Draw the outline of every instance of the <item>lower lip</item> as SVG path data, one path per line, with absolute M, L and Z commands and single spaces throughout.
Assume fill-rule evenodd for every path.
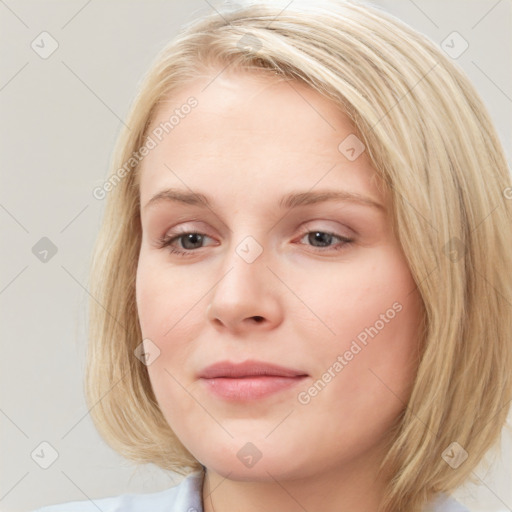
M 222 377 L 206 379 L 201 379 L 212 393 L 228 401 L 245 401 L 263 398 L 284 390 L 291 388 L 304 380 L 306 376 L 289 377 L 271 376 L 252 376 L 254 377 L 234 378 L 228 378 Z

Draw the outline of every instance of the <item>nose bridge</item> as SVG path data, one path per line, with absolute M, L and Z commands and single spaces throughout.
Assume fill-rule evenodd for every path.
M 262 291 L 268 290 L 268 278 L 272 276 L 266 267 L 268 260 L 268 256 L 262 244 L 255 239 L 252 235 L 246 235 L 238 242 L 234 242 L 226 253 L 222 266 L 224 276 L 215 288 L 214 295 L 220 295 L 226 292 L 230 292 L 234 294 L 233 299 L 240 301 L 241 297 L 237 295 L 245 292 L 252 291 L 254 294 L 256 285 Z
M 265 319 L 267 323 L 274 324 L 280 318 L 281 310 L 275 284 L 271 281 L 276 278 L 267 268 L 270 259 L 268 250 L 252 235 L 238 236 L 238 242 L 233 238 L 229 248 L 223 256 L 223 260 L 221 266 L 222 276 L 213 289 L 208 314 L 210 318 L 231 328 L 240 327 L 245 319 L 252 320 L 257 317 L 258 321 Z
M 223 268 L 226 273 L 229 269 L 230 274 L 236 271 L 243 278 L 250 278 L 256 270 L 261 274 L 265 268 L 265 262 L 269 262 L 269 235 L 268 228 L 258 221 L 258 212 L 253 210 L 250 204 L 237 204 L 229 236 L 228 246 L 223 256 Z

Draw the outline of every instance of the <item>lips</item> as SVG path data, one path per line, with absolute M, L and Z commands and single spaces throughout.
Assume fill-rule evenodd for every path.
M 259 399 L 290 388 L 307 378 L 308 374 L 301 370 L 259 361 L 246 361 L 242 363 L 232 363 L 228 361 L 221 361 L 206 368 L 200 372 L 199 377 L 208 390 L 224 400 L 235 401 L 243 401 Z
M 304 371 L 298 370 L 260 361 L 246 361 L 242 363 L 232 363 L 228 361 L 222 361 L 209 366 L 199 373 L 199 377 L 208 379 L 221 377 L 234 378 L 240 378 L 254 376 L 269 376 L 290 377 L 303 376 L 307 375 Z

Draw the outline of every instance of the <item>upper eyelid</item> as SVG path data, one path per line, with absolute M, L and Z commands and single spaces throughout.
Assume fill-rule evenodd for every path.
M 175 230 L 173 234 L 169 234 L 169 236 L 178 236 L 182 234 L 196 233 L 199 234 L 209 236 L 202 228 L 192 227 L 187 227 L 188 221 L 183 224 L 180 224 L 168 230 L 168 234 L 174 230 Z M 333 221 L 311 220 L 301 224 L 300 233 L 314 231 L 327 232 L 339 235 L 333 232 L 338 230 L 335 228 L 312 226 L 308 223 L 321 222 L 335 222 Z M 352 232 L 355 231 L 348 226 L 344 227 Z M 190 223 L 198 222 L 202 223 L 202 221 L 197 221 L 191 220 Z

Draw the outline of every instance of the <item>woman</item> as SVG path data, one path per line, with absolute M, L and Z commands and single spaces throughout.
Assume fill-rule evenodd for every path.
M 115 450 L 137 463 L 151 463 L 188 476 L 176 487 L 155 494 L 122 496 L 46 507 L 40 511 L 125 510 L 231 512 L 235 510 L 437 512 L 468 510 L 448 495 L 471 476 L 472 470 L 499 438 L 512 396 L 512 356 L 511 203 L 505 191 L 512 189 L 503 152 L 483 104 L 464 75 L 432 43 L 397 20 L 373 8 L 351 1 L 292 3 L 285 9 L 256 3 L 210 15 L 191 24 L 159 54 L 143 82 L 114 155 L 110 177 L 95 193 L 107 197 L 106 213 L 93 258 L 90 344 L 86 379 L 88 400 L 97 428 Z

